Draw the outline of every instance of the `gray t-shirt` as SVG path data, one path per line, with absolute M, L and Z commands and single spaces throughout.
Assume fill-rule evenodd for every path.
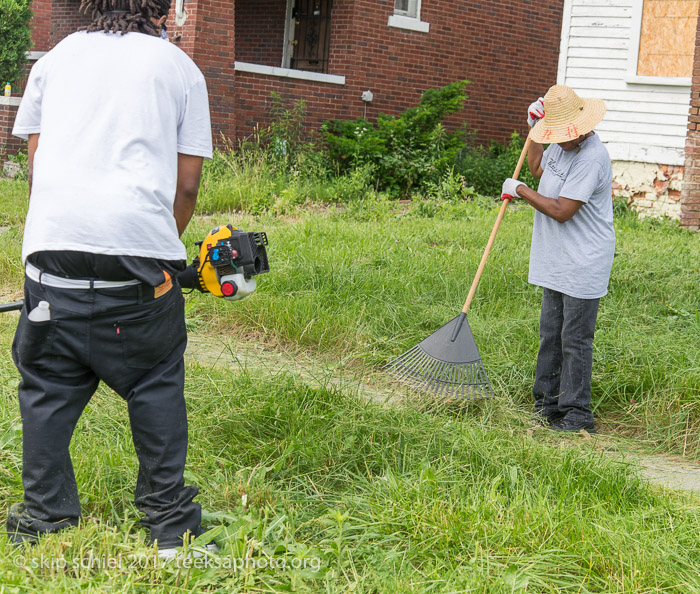
M 606 295 L 611 271 L 615 245 L 612 205 L 612 169 L 609 154 L 597 135 L 593 135 L 580 145 L 580 151 L 564 151 L 556 144 L 551 144 L 544 152 L 541 163 L 544 171 L 537 190 L 541 195 L 555 199 L 560 196 L 584 203 L 571 219 L 562 223 L 536 210 L 535 215 L 530 258 L 529 283 L 544 287 L 578 298 L 593 299 Z

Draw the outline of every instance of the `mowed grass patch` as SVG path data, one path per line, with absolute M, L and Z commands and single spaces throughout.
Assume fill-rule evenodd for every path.
M 86 521 L 81 528 L 45 538 L 39 546 L 19 554 L 0 536 L 0 583 L 17 590 L 99 591 L 107 587 L 121 591 L 339 591 L 520 591 L 688 592 L 698 589 L 700 510 L 690 497 L 655 493 L 625 465 L 608 460 L 579 442 L 564 438 L 560 448 L 525 431 L 493 426 L 479 408 L 430 407 L 413 400 L 389 408 L 328 386 L 312 387 L 284 373 L 266 380 L 207 366 L 188 364 L 186 390 L 190 422 L 190 444 L 186 480 L 199 486 L 207 526 L 222 550 L 209 567 L 155 566 L 130 498 L 138 473 L 124 403 L 107 389 L 100 389 L 86 410 L 73 438 L 72 453 Z M 0 435 L 7 443 L 2 452 L 0 516 L 20 495 L 19 413 L 9 388 L 2 388 Z M 278 568 L 233 569 L 221 559 L 277 559 Z M 3 387 L 17 380 L 3 355 Z M 1 322 L 0 338 L 7 345 L 12 325 Z M 122 567 L 99 566 L 99 560 L 122 560 Z M 44 559 L 65 560 L 46 565 Z M 285 560 L 289 570 L 278 569 Z

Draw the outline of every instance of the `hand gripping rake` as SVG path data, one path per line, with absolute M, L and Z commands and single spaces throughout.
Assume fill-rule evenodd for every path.
M 497 232 L 510 200 L 504 199 L 461 313 L 421 342 L 386 365 L 383 368 L 400 380 L 419 390 L 431 392 L 438 396 L 468 398 L 487 397 L 492 396 L 493 392 L 466 317 Z M 518 177 L 530 144 L 529 135 L 523 148 L 513 175 L 514 180 Z

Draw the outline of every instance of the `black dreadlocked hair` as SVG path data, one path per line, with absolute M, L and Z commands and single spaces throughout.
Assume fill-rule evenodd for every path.
M 171 0 L 81 0 L 80 11 L 91 16 L 94 20 L 85 30 L 89 32 L 101 31 L 125 34 L 129 32 L 139 32 L 156 36 L 160 35 L 160 30 L 151 22 L 151 18 L 158 19 L 168 14 L 170 8 Z

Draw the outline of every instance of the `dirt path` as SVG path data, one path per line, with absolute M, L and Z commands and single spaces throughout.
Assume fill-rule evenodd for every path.
M 384 374 L 365 371 L 361 374 L 335 361 L 320 361 L 303 352 L 289 349 L 265 347 L 240 340 L 215 341 L 196 333 L 190 333 L 187 356 L 201 364 L 227 368 L 237 371 L 246 370 L 252 377 L 264 378 L 283 373 L 289 373 L 298 376 L 311 385 L 336 387 L 382 403 L 399 402 L 403 391 Z M 635 467 L 649 482 L 666 487 L 691 492 L 700 496 L 700 465 L 688 460 L 671 456 L 644 453 L 633 441 L 618 436 L 601 434 L 594 437 L 594 447 L 615 459 Z
M 672 488 L 690 491 L 700 495 L 700 468 L 698 465 L 661 456 L 656 456 L 652 457 L 639 457 L 636 461 L 641 469 L 642 475 L 646 477 L 650 482 L 667 486 Z
M 238 340 L 216 341 L 191 333 L 188 337 L 187 355 L 195 359 L 201 364 L 210 364 L 239 371 L 246 370 L 252 377 L 264 378 L 283 373 L 290 373 L 300 377 L 310 385 L 325 386 L 331 385 L 340 389 L 351 391 L 369 399 L 381 402 L 390 402 L 399 399 L 396 389 L 386 382 L 382 385 L 382 379 L 370 374 L 361 375 L 347 371 L 342 363 L 320 362 L 301 352 L 296 352 L 288 349 L 268 348 Z

